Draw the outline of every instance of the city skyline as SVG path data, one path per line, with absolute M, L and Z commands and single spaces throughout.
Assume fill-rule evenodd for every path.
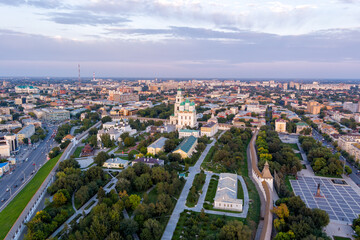
M 192 78 L 343 78 L 357 79 L 360 72 L 359 30 L 360 22 L 358 15 L 360 7 L 359 1 L 343 0 L 328 2 L 293 1 L 289 4 L 285 1 L 223 1 L 219 3 L 212 1 L 90 1 L 78 1 L 74 4 L 70 1 L 0 1 L 0 76 L 55 76 L 60 77 L 77 76 L 77 63 L 81 64 L 82 76 L 91 76 L 93 72 L 100 76 L 137 77 L 163 78 L 167 77 Z

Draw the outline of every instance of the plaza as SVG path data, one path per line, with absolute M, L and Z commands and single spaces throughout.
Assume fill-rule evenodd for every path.
M 318 208 L 326 211 L 329 215 L 331 221 L 336 221 L 340 223 L 348 224 L 352 224 L 353 219 L 357 217 L 360 213 L 360 195 L 354 191 L 354 189 L 344 181 L 345 184 L 339 184 L 333 182 L 331 178 L 311 177 L 307 177 L 299 176 L 297 180 L 290 180 L 291 185 L 294 191 L 295 195 L 300 196 L 309 208 Z M 315 197 L 317 187 L 320 182 L 320 190 L 322 197 Z

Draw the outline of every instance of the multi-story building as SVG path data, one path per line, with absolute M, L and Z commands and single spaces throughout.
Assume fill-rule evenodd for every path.
M 18 140 L 17 135 L 13 134 L 6 134 L 8 135 L 4 135 L 0 136 L 0 156 L 5 157 L 9 157 L 9 156 L 17 151 L 18 151 Z
M 218 130 L 218 124 L 213 122 L 210 122 L 205 125 L 201 127 L 201 136 L 213 137 L 217 132 Z
M 28 125 L 23 128 L 17 133 L 18 139 L 18 140 L 22 142 L 24 138 L 30 138 L 35 132 L 35 126 L 31 124 L 29 125 Z
M 275 131 L 280 132 L 286 132 L 286 124 L 287 124 L 286 120 L 282 119 L 276 119 L 275 122 Z
M 3 115 L 10 115 L 10 108 L 8 107 L 0 107 L 0 114 Z
M 178 89 L 177 93 L 176 100 L 174 107 L 174 115 L 170 117 L 170 123 L 176 125 L 177 129 L 180 129 L 187 126 L 193 128 L 198 126 L 196 114 L 195 104 L 192 100 L 190 103 L 189 99 L 184 100 L 181 89 Z
M 23 85 L 21 86 L 16 86 L 15 88 L 15 92 L 18 93 L 39 93 L 39 89 L 36 87 L 28 85 Z
M 59 109 L 45 108 L 47 109 L 42 109 L 43 113 L 42 118 L 47 121 L 62 121 L 69 120 L 70 118 L 70 112 L 66 110 Z
M 312 114 L 319 114 L 322 106 L 321 104 L 315 101 L 310 101 L 309 103 L 308 101 L 307 107 L 307 111 Z
M 122 103 L 130 101 L 139 101 L 139 95 L 137 94 L 129 93 L 125 93 L 118 91 L 109 91 L 109 95 L 108 100 L 117 102 Z
M 5 129 L 9 130 L 19 128 L 23 127 L 22 126 L 22 124 L 20 122 L 16 121 L 10 121 L 12 122 L 8 122 L 4 124 L 0 124 L 0 130 L 4 130 Z
M 352 144 L 359 143 L 360 143 L 360 135 L 343 135 L 338 138 L 338 146 L 343 150 L 347 152 L 349 152 L 351 147 L 352 147 Z

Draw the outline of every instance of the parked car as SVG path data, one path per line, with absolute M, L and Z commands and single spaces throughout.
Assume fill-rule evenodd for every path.
M 10 188 L 8 188 L 7 187 L 6 192 L 9 192 L 10 190 Z
M 17 188 L 18 185 L 16 184 L 15 183 L 14 188 Z

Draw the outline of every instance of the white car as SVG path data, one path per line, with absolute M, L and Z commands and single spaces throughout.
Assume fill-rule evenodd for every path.
M 6 192 L 9 192 L 10 190 L 10 188 L 8 188 L 7 187 Z

